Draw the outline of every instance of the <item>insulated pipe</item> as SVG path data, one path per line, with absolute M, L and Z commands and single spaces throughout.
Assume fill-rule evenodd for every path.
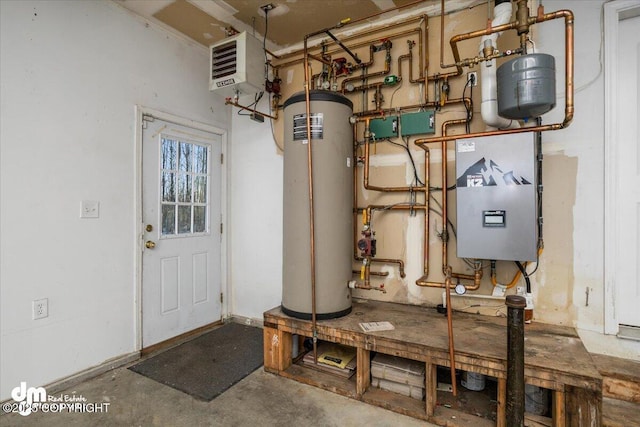
M 481 75 L 481 93 L 482 97 L 481 108 L 481 115 L 483 120 L 488 127 L 497 128 L 507 128 L 511 127 L 516 128 L 520 127 L 518 122 L 508 119 L 503 118 L 498 115 L 497 96 L 496 60 L 494 59 L 480 63 Z M 491 27 L 507 24 L 511 18 L 512 12 L 512 6 L 511 2 L 505 2 L 496 5 L 494 11 L 494 18 L 491 24 Z M 492 53 L 497 47 L 497 38 L 503 33 L 492 33 L 481 38 L 479 49 L 480 55 L 488 48 Z
M 515 295 L 509 295 L 506 299 L 506 304 L 508 308 L 507 319 L 507 378 L 506 425 L 513 427 L 520 427 L 524 426 L 524 410 L 525 395 L 524 372 L 524 310 L 526 306 L 526 300 L 523 296 Z

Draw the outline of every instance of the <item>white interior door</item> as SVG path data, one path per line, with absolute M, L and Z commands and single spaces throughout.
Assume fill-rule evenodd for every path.
M 622 333 L 625 325 L 640 328 L 640 156 L 640 83 L 640 17 L 636 17 L 620 20 L 618 30 L 618 93 L 617 97 L 619 120 L 617 144 L 618 166 L 617 177 L 618 187 L 616 228 L 619 237 L 617 252 L 616 314 Z
M 145 116 L 142 143 L 143 158 L 142 173 L 143 250 L 142 263 L 142 346 L 149 346 L 221 319 L 221 160 L 221 136 L 169 123 L 159 119 Z

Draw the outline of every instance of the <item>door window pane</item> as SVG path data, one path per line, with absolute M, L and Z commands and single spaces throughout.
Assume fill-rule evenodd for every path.
M 207 203 L 207 176 L 196 176 L 194 183 L 194 203 Z
M 162 236 L 198 234 L 209 232 L 208 225 L 209 199 L 208 195 L 209 187 L 209 146 L 169 137 L 161 136 L 161 164 L 160 181 Z
M 162 159 L 161 163 L 164 170 L 175 170 L 177 163 L 177 154 L 176 141 L 162 137 Z
M 175 205 L 171 204 L 169 205 L 162 205 L 162 235 L 170 235 L 175 234 Z
M 193 172 L 193 162 L 192 160 L 193 144 L 188 143 L 184 142 L 180 142 L 179 147 L 180 147 L 179 156 L 179 171 L 186 171 Z
M 178 173 L 178 202 L 191 202 L 192 190 L 191 180 L 192 176 L 188 174 L 184 173 Z
M 206 230 L 206 206 L 194 206 L 193 233 L 203 232 L 207 231 Z
M 174 202 L 176 197 L 175 192 L 175 173 L 167 172 L 162 172 L 162 202 Z
M 207 161 L 208 155 L 208 148 L 204 146 L 197 145 L 194 147 L 194 151 L 195 165 L 194 172 L 200 174 L 207 174 L 208 165 Z
M 185 206 L 178 206 L 178 234 L 191 233 L 191 205 Z

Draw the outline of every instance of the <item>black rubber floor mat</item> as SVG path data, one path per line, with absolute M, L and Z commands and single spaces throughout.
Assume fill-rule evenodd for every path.
M 263 364 L 263 329 L 232 323 L 228 323 L 219 328 L 143 361 L 129 368 L 131 370 L 161 383 L 186 393 L 201 401 L 210 401 L 241 380 Z

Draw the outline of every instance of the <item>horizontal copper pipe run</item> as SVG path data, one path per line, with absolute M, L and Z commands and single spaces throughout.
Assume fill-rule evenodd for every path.
M 373 276 L 387 277 L 389 274 L 389 272 L 378 272 L 370 271 L 369 274 Z M 362 272 L 356 270 L 352 270 L 352 272 L 354 275 L 358 275 Z
M 342 38 L 343 42 L 364 37 L 365 36 L 394 28 L 408 25 L 414 22 L 419 22 L 424 19 L 427 20 L 427 15 L 421 15 L 402 22 L 391 23 L 383 26 L 374 28 L 349 36 Z M 278 59 L 287 59 L 302 54 L 303 50 L 302 49 L 294 51 L 275 57 Z M 329 39 L 318 45 L 308 48 L 308 50 L 315 49 L 320 49 L 329 43 L 335 43 L 334 41 Z M 298 59 L 277 65 L 278 67 L 291 65 L 301 61 L 302 59 L 298 58 Z M 372 43 L 369 40 L 368 42 L 364 42 L 358 46 L 347 46 L 351 49 Z M 393 9 L 386 10 L 381 13 L 386 13 L 396 9 Z M 322 33 L 326 30 L 322 30 L 313 35 Z M 352 24 L 358 21 L 353 21 L 348 24 Z M 338 49 L 337 51 L 342 51 L 342 49 Z M 401 6 L 406 8 L 407 5 Z M 329 29 L 336 29 L 335 27 Z
M 401 107 L 367 111 L 353 114 L 357 117 L 357 122 L 365 122 L 365 119 L 379 118 L 384 117 L 389 114 L 394 114 L 398 111 L 403 111 L 424 108 L 436 108 L 440 104 L 435 102 L 427 102 L 425 103 L 417 104 Z M 466 97 L 464 98 L 451 98 L 446 100 L 445 105 L 460 103 L 465 103 L 471 111 L 472 103 L 470 98 Z
M 474 281 L 472 285 L 465 285 L 466 289 L 471 291 L 479 289 L 483 275 L 481 270 L 477 270 L 474 275 L 462 275 L 465 280 L 466 279 L 469 278 Z M 428 280 L 427 276 L 423 275 L 421 278 L 416 281 L 416 285 L 423 287 L 428 287 L 443 288 L 446 286 L 446 282 L 440 282 L 432 281 Z M 449 285 L 451 288 L 455 288 L 456 284 L 449 280 Z M 461 275 L 456 273 L 451 273 L 451 277 L 456 278 Z

